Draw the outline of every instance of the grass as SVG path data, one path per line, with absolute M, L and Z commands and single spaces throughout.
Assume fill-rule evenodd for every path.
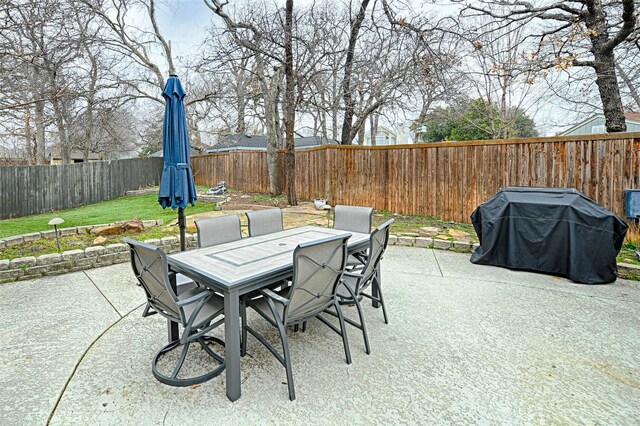
M 465 224 L 443 221 L 434 217 L 406 215 L 396 215 L 386 211 L 377 211 L 373 218 L 373 225 L 378 226 L 392 218 L 396 221 L 391 225 L 391 233 L 396 234 L 420 232 L 420 228 L 429 227 L 435 227 L 442 228 L 441 237 L 445 239 L 453 240 L 454 238 L 447 234 L 446 229 L 453 229 L 463 231 L 474 237 L 471 242 L 476 242 L 477 240 L 474 228 L 471 224 Z
M 69 227 L 110 223 L 136 218 L 147 220 L 163 219 L 166 225 L 177 220 L 177 210 L 162 209 L 157 200 L 157 194 L 149 195 L 124 197 L 96 204 L 60 211 L 13 219 L 0 220 L 0 238 L 33 232 L 51 230 L 48 221 L 55 217 L 62 217 L 66 222 L 60 227 Z M 396 215 L 386 211 L 377 211 L 373 218 L 373 226 L 378 226 L 391 218 L 395 219 L 392 229 L 393 234 L 418 233 L 423 227 L 437 227 L 442 229 L 437 238 L 454 240 L 447 232 L 448 229 L 464 231 L 473 237 L 472 242 L 478 241 L 472 225 L 443 221 L 434 217 L 402 215 Z M 27 256 L 35 256 L 58 252 L 55 240 L 40 239 L 40 240 L 0 250 L 0 259 L 11 259 Z M 177 226 L 158 226 L 137 234 L 124 234 L 108 236 L 103 245 L 121 242 L 121 238 L 126 235 L 141 240 L 177 235 L 179 230 Z M 89 233 L 60 237 L 61 251 L 90 247 L 97 236 Z M 633 239 L 638 236 L 634 234 L 628 238 L 617 257 L 616 261 L 640 265 L 635 253 L 638 247 Z M 215 203 L 200 203 L 186 208 L 187 215 L 211 211 L 215 208 Z M 252 195 L 252 199 L 258 202 L 282 201 L 282 196 L 259 195 Z M 203 186 L 200 191 L 207 190 Z
M 283 196 L 281 195 L 274 196 L 261 194 L 257 194 L 252 196 L 252 200 L 259 202 L 264 202 L 271 203 L 275 202 L 279 203 L 283 200 Z
M 58 253 L 56 239 L 41 239 L 27 244 L 22 244 L 0 250 L 0 259 L 12 259 L 30 256 L 39 256 L 45 254 Z M 106 240 L 101 245 L 105 246 L 110 244 L 121 243 L 122 238 L 126 236 L 138 240 L 144 240 L 169 236 L 178 235 L 179 230 L 177 226 L 163 227 L 165 226 L 157 226 L 138 233 L 129 232 L 116 235 L 105 236 Z M 60 237 L 60 252 L 77 249 L 84 249 L 91 246 L 97 235 L 86 233 L 73 235 Z
M 152 194 L 148 195 L 124 197 L 96 204 L 88 205 L 72 209 L 0 221 L 0 238 L 10 236 L 53 229 L 48 224 L 49 219 L 60 217 L 65 221 L 60 228 L 109 223 L 137 218 L 144 220 L 151 220 L 162 219 L 167 223 L 177 219 L 177 210 L 163 209 L 157 201 L 157 195 Z M 196 203 L 195 206 L 188 206 L 184 213 L 189 215 L 213 210 L 216 205 L 212 203 Z
M 622 262 L 636 265 L 640 265 L 640 261 L 636 255 L 636 250 L 640 250 L 640 244 L 632 241 L 627 240 L 623 245 L 617 258 L 618 263 Z

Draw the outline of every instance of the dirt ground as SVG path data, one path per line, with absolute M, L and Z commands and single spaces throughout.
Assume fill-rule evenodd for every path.
M 291 228 L 307 225 L 332 226 L 333 212 L 316 209 L 313 202 L 307 201 L 300 201 L 298 206 L 289 206 L 283 196 L 272 197 L 261 194 L 249 194 L 238 192 L 225 193 L 224 201 L 220 206 L 222 210 L 214 211 L 187 216 L 187 226 L 190 232 L 195 232 L 195 220 L 207 217 L 214 217 L 229 214 L 236 214 L 240 216 L 243 232 L 247 233 L 247 222 L 245 212 L 249 210 L 257 210 L 278 207 L 283 210 L 284 228 Z M 444 222 L 433 218 L 399 215 L 386 212 L 375 212 L 372 225 L 377 226 L 394 217 L 395 221 L 391 228 L 391 232 L 396 235 L 431 237 L 448 240 L 475 242 L 477 238 L 470 225 L 462 225 L 451 222 Z

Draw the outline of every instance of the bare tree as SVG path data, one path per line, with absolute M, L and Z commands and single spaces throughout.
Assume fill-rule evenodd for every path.
M 245 13 L 244 18 L 237 19 L 228 14 L 226 8 L 227 2 L 216 0 L 205 0 L 205 4 L 218 16 L 222 19 L 230 35 L 237 45 L 250 51 L 254 56 L 256 77 L 259 79 L 263 94 L 265 117 L 265 122 L 267 130 L 267 160 L 271 192 L 278 195 L 281 191 L 277 156 L 279 120 L 276 113 L 277 107 L 277 87 L 280 73 L 284 60 L 281 50 L 282 43 L 275 40 L 276 35 L 269 23 L 278 22 L 277 17 L 273 15 L 264 17 L 257 17 L 253 12 Z M 276 71 L 270 74 L 267 70 L 270 65 Z
M 351 144 L 354 136 L 354 127 L 356 132 L 360 126 L 354 126 L 353 120 L 355 105 L 352 95 L 354 88 L 351 81 L 352 76 L 355 51 L 359 33 L 362 26 L 367 8 L 369 4 L 369 0 L 363 0 L 359 3 L 357 14 L 351 21 L 349 38 L 344 66 L 344 75 L 341 85 L 341 89 L 344 105 L 344 115 L 341 136 L 341 143 L 345 145 Z
M 620 132 L 626 130 L 625 119 L 619 85 L 617 80 L 615 48 L 631 36 L 637 24 L 635 0 L 621 0 L 617 2 L 604 2 L 600 0 L 576 0 L 561 2 L 546 3 L 539 5 L 522 1 L 482 0 L 474 2 L 465 2 L 464 14 L 471 16 L 479 14 L 491 17 L 503 23 L 503 28 L 517 26 L 527 26 L 539 23 L 541 28 L 528 36 L 537 42 L 537 48 L 532 55 L 538 63 L 538 67 L 544 69 L 554 67 L 562 69 L 570 67 L 588 67 L 593 69 L 606 121 L 607 132 Z M 496 27 L 490 27 L 487 31 L 494 31 Z
M 286 0 L 284 33 L 285 37 L 284 47 L 285 53 L 285 109 L 284 120 L 286 141 L 285 144 L 285 164 L 287 187 L 287 197 L 289 205 L 297 205 L 297 201 L 295 185 L 295 149 L 294 136 L 295 114 L 294 84 L 293 55 L 292 39 L 293 35 L 293 0 Z

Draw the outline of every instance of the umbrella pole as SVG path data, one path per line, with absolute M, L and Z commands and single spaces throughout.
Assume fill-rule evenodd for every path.
M 178 211 L 178 221 L 180 232 L 180 248 L 181 252 L 186 250 L 185 243 L 186 236 L 185 235 L 185 230 L 186 226 L 184 212 L 184 208 L 179 208 Z

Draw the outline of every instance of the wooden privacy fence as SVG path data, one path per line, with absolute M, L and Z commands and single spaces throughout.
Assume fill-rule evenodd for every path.
M 24 166 L 0 167 L 0 219 L 23 216 L 56 210 L 60 210 L 103 201 L 124 196 L 126 191 L 146 186 L 159 184 L 163 166 L 163 158 L 141 158 L 60 165 Z
M 414 214 L 461 222 L 470 222 L 470 216 L 476 207 L 494 195 L 502 186 L 574 187 L 623 218 L 625 189 L 640 188 L 640 133 L 619 134 L 507 140 L 477 141 L 377 147 L 342 146 L 328 146 L 296 152 L 296 192 L 301 199 L 327 198 L 331 204 L 365 205 L 403 214 Z M 224 179 L 228 186 L 239 190 L 255 192 L 269 192 L 266 152 L 242 151 L 199 156 L 191 159 L 197 184 L 210 185 Z M 280 158 L 281 165 L 284 155 L 281 151 Z

